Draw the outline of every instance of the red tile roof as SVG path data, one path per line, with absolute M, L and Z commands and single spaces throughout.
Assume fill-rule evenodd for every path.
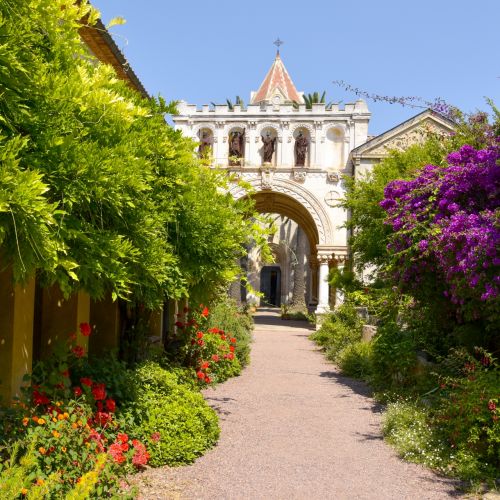
M 280 57 L 278 52 L 271 67 L 259 89 L 254 96 L 250 104 L 257 104 L 263 101 L 271 101 L 278 88 L 280 94 L 284 97 L 285 101 L 295 101 L 299 103 L 304 103 L 302 96 L 298 92 L 289 75 Z

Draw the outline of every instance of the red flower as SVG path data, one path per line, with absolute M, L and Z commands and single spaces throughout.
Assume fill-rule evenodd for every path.
M 69 378 L 70 374 L 70 371 L 67 369 L 62 372 L 61 373 L 62 376 L 68 378 Z
M 109 412 L 115 412 L 116 408 L 116 404 L 114 399 L 113 401 L 111 398 L 106 400 L 106 407 Z
M 211 378 L 209 376 L 205 376 L 205 381 L 207 384 L 211 383 Z
M 179 321 L 177 321 L 176 323 L 175 321 L 175 326 L 179 328 L 184 328 L 184 323 L 183 323 Z
M 215 328 L 212 328 L 208 329 L 208 332 L 211 333 L 215 333 L 215 334 L 219 333 L 219 329 L 214 327 Z
M 122 451 L 126 451 L 125 452 L 129 450 L 129 444 L 127 443 L 121 443 L 121 447 Z
M 84 377 L 80 379 L 81 384 L 90 387 L 92 386 L 93 382 L 90 378 L 89 378 Z
M 231 336 L 230 341 L 232 344 L 236 344 L 236 338 L 232 337 Z
M 226 337 L 223 332 L 222 334 L 221 332 L 220 336 L 222 340 L 226 340 Z
M 82 346 L 78 345 L 77 345 L 73 347 L 71 351 L 72 351 L 74 355 L 78 358 L 82 358 L 85 354 L 85 350 Z
M 219 356 L 217 354 L 213 354 L 215 355 L 212 355 L 212 359 L 214 362 L 218 362 L 219 360 Z
M 200 338 L 197 342 L 198 345 L 202 346 L 204 345 L 204 341 L 201 339 Z
M 123 443 L 127 443 L 129 439 L 128 435 L 125 433 L 121 433 L 117 434 L 117 439 Z
M 33 394 L 33 403 L 36 405 L 45 405 L 51 402 L 44 392 L 40 392 L 34 389 Z
M 488 404 L 488 409 L 491 411 L 495 411 L 496 409 L 496 405 L 494 401 L 490 400 Z
M 209 312 L 209 311 L 207 307 L 204 307 L 201 313 L 202 316 L 206 318 L 207 316 L 208 318 Z
M 75 397 L 80 397 L 82 394 L 82 390 L 81 388 L 77 386 L 78 387 L 74 387 L 73 390 Z
M 132 463 L 136 466 L 141 466 L 146 465 L 150 457 L 148 452 L 146 451 L 146 447 L 142 443 L 137 440 L 133 440 L 132 443 L 134 447 L 135 452 L 132 458 Z
M 197 338 L 199 339 L 203 338 L 204 335 L 203 334 L 201 331 L 198 331 L 197 334 Z
M 109 447 L 108 452 L 112 457 L 116 463 L 123 463 L 126 459 L 124 455 L 123 456 L 122 448 L 120 444 L 121 443 L 114 443 Z
M 201 364 L 201 369 L 203 370 L 207 370 L 205 369 L 209 368 L 210 364 L 209 362 L 205 362 Z
M 92 388 L 92 392 L 91 390 L 93 396 L 96 401 L 100 400 L 104 400 L 106 397 L 105 384 L 101 383 L 95 383 Z
M 200 380 L 204 378 L 205 375 L 200 371 L 198 371 L 196 375 L 197 375 L 197 376 Z
M 94 422 L 102 427 L 103 427 L 112 421 L 112 417 L 110 414 L 106 412 L 98 411 L 94 419 Z
M 235 349 L 234 345 L 230 345 L 229 348 L 230 351 L 233 352 L 235 351 Z
M 82 323 L 79 326 L 80 331 L 83 336 L 86 337 L 90 336 L 92 330 L 90 325 L 86 322 Z
M 151 435 L 151 440 L 155 442 L 156 442 L 160 441 L 161 437 L 160 433 L 158 432 L 156 432 Z
M 234 355 L 232 352 L 228 354 L 227 357 L 228 359 L 233 360 L 234 360 Z

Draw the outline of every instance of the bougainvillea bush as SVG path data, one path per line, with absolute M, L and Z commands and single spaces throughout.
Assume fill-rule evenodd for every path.
M 498 332 L 500 328 L 500 258 L 499 254 L 500 236 L 500 148 L 495 145 L 479 150 L 467 145 L 447 156 L 447 164 L 443 166 L 426 165 L 413 180 L 405 181 L 393 181 L 386 187 L 385 198 L 380 204 L 388 213 L 387 223 L 394 229 L 389 244 L 391 257 L 390 270 L 399 290 L 412 296 L 424 305 L 434 304 L 436 314 L 446 314 L 452 323 L 475 325 L 482 336 L 479 340 L 482 344 L 493 347 L 498 344 Z

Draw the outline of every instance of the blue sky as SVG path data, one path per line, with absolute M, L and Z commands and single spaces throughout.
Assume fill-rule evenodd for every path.
M 419 96 L 428 100 L 439 97 L 467 112 L 487 108 L 484 97 L 491 97 L 500 107 L 500 64 L 498 34 L 500 14 L 500 0 L 422 0 L 414 1 L 388 0 L 317 0 L 313 2 L 254 0 L 250 2 L 193 0 L 189 1 L 147 0 L 94 0 L 93 4 L 100 10 L 105 24 L 113 17 L 122 16 L 128 23 L 110 28 L 112 35 L 151 95 L 161 94 L 168 100 L 181 99 L 199 105 L 213 101 L 222 102 L 239 94 L 247 103 L 251 89 L 256 91 L 275 57 L 274 41 L 278 36 L 286 42 L 281 49 L 282 58 L 299 92 L 327 91 L 327 100 L 349 102 L 357 98 L 332 84 L 333 80 L 342 80 L 371 93 L 394 96 Z M 416 114 L 421 110 L 367 101 L 372 114 L 370 134 L 379 134 Z

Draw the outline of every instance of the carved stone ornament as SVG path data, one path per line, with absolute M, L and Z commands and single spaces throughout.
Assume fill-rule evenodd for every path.
M 299 182 L 303 182 L 306 180 L 307 172 L 304 170 L 294 170 L 293 175 L 295 181 Z
M 261 172 L 261 189 L 264 190 L 272 190 L 273 186 L 273 178 L 274 172 L 270 169 L 263 169 Z
M 327 178 L 329 182 L 337 183 L 339 180 L 339 176 L 338 172 L 330 171 L 328 172 L 327 173 Z

